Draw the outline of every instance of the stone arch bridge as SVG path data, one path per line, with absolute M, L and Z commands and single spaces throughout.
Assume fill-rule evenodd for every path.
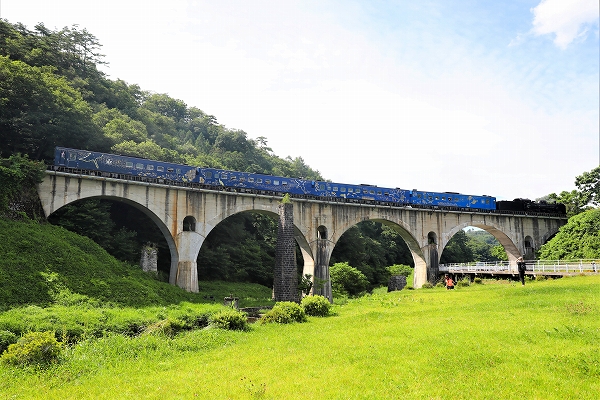
M 395 229 L 408 245 L 415 264 L 414 287 L 418 288 L 437 276 L 437 266 L 443 249 L 454 234 L 468 226 L 478 227 L 491 233 L 504 246 L 512 266 L 520 254 L 531 256 L 566 222 L 567 218 L 442 210 L 293 199 L 294 235 L 304 257 L 304 272 L 327 283 L 314 291 L 331 299 L 331 286 L 329 280 L 329 260 L 333 249 L 343 233 L 357 223 L 368 220 L 380 222 Z M 94 197 L 122 201 L 142 211 L 154 221 L 164 235 L 169 246 L 171 255 L 170 283 L 192 292 L 198 292 L 197 256 L 206 237 L 221 221 L 237 213 L 250 211 L 277 216 L 281 197 L 200 189 L 191 187 L 167 185 L 53 171 L 47 171 L 45 179 L 38 185 L 38 191 L 46 217 L 71 202 Z

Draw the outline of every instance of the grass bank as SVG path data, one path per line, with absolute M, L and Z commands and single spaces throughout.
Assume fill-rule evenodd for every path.
M 600 275 L 534 282 L 523 287 L 514 284 L 469 286 L 450 291 L 439 288 L 387 293 L 382 291 L 335 307 L 335 315 L 327 318 L 310 318 L 308 323 L 287 325 L 254 325 L 248 333 L 206 329 L 184 332 L 172 337 L 157 335 L 128 336 L 113 334 L 81 341 L 66 350 L 60 363 L 46 370 L 0 366 L 0 398 L 41 399 L 185 399 L 189 398 L 234 399 L 256 398 L 273 399 L 352 399 L 427 398 L 512 399 L 516 398 L 563 399 L 595 399 L 600 391 Z

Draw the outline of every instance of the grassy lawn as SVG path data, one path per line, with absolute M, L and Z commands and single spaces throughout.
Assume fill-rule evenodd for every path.
M 98 339 L 85 340 L 67 350 L 61 363 L 47 370 L 25 369 L 0 365 L 0 398 L 17 399 L 41 398 L 48 399 L 252 399 L 387 399 L 398 398 L 421 399 L 596 399 L 600 390 L 600 275 L 529 283 L 525 286 L 487 283 L 449 291 L 439 288 L 389 293 L 381 291 L 334 308 L 335 315 L 324 318 L 310 318 L 308 323 L 287 325 L 253 325 L 249 332 L 236 332 L 213 329 L 189 331 L 170 338 L 158 335 L 130 337 L 114 334 Z

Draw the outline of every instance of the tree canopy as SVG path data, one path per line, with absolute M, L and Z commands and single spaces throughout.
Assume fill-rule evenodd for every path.
M 539 257 L 540 259 L 551 260 L 595 259 L 600 258 L 600 209 L 590 209 L 570 218 L 567 224 L 560 228 L 559 232 L 549 241 L 541 247 Z

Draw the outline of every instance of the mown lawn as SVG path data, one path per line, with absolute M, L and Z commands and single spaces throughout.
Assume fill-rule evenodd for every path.
M 390 293 L 378 292 L 334 308 L 335 315 L 324 318 L 310 318 L 308 323 L 288 325 L 253 325 L 249 333 L 207 329 L 186 332 L 171 338 L 149 335 L 130 338 L 117 334 L 86 340 L 70 347 L 59 364 L 47 370 L 25 369 L 0 365 L 0 398 L 29 399 L 194 399 L 397 399 L 597 399 L 600 392 L 600 275 L 530 283 L 526 286 L 488 283 L 449 291 L 440 288 Z

